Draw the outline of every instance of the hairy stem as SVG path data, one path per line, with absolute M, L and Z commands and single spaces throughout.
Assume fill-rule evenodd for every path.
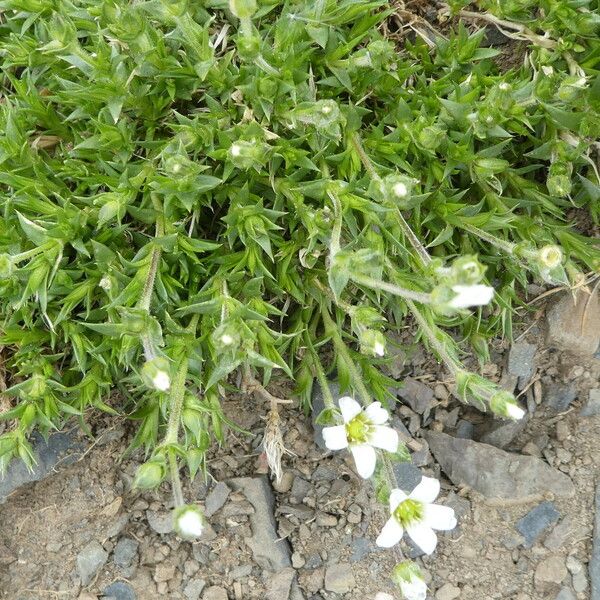
M 392 283 L 384 282 L 371 277 L 358 274 L 351 274 L 351 278 L 357 283 L 373 289 L 382 290 L 403 298 L 425 304 L 431 303 L 431 295 L 428 293 L 421 292 L 401 287 Z
M 326 331 L 331 337 L 336 351 L 345 364 L 350 374 L 354 386 L 361 397 L 363 405 L 367 405 L 371 403 L 371 396 L 362 379 L 362 377 L 353 360 L 345 343 L 340 334 L 340 328 L 332 319 L 326 307 L 323 306 L 321 312 Z
M 425 267 L 431 262 L 431 258 L 425 247 L 418 238 L 404 218 L 399 209 L 397 212 L 400 226 L 405 236 L 421 260 Z M 358 133 L 354 132 L 351 137 L 351 141 L 358 154 L 365 169 L 374 181 L 380 181 L 381 179 L 372 162 L 366 153 Z

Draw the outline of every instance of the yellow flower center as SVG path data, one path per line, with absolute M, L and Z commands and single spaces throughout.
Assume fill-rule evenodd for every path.
M 359 443 L 363 443 L 367 442 L 372 425 L 363 414 L 359 414 L 346 425 L 346 430 L 347 436 L 350 442 Z
M 394 516 L 399 523 L 404 527 L 416 521 L 422 520 L 424 515 L 424 505 L 420 502 L 411 499 L 407 499 L 398 505 L 394 512 Z

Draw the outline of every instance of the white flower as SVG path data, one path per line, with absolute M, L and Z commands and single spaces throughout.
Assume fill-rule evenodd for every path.
M 174 516 L 174 527 L 180 536 L 187 539 L 193 539 L 198 538 L 202 535 L 204 528 L 204 517 L 200 509 L 193 505 L 186 505 L 175 509 Z
M 233 144 L 230 149 L 231 155 L 235 157 L 239 156 L 241 153 L 241 148 L 239 144 Z
M 376 356 L 384 356 L 385 352 L 385 348 L 383 343 L 379 342 L 376 342 L 373 349 Z
M 427 554 L 433 553 L 437 544 L 437 537 L 434 530 L 452 530 L 457 524 L 453 508 L 432 504 L 440 490 L 440 482 L 433 478 L 423 477 L 421 481 L 409 495 L 399 489 L 392 490 L 389 498 L 391 516 L 385 525 L 376 541 L 377 546 L 387 548 L 392 547 L 400 541 L 405 531 L 419 548 Z
M 472 306 L 476 306 L 485 305 L 489 303 L 493 297 L 494 293 L 494 289 L 489 286 L 478 284 L 474 285 L 456 285 L 452 286 L 452 290 L 457 294 L 449 303 L 450 306 L 457 309 L 466 308 Z
M 158 370 L 152 378 L 152 383 L 155 389 L 161 391 L 165 391 L 169 390 L 171 383 L 169 374 L 166 371 Z
M 524 410 L 516 404 L 511 403 L 507 403 L 506 408 L 507 417 L 508 416 L 516 420 L 523 418 L 525 414 Z
M 338 401 L 344 424 L 323 428 L 323 435 L 326 446 L 332 450 L 337 450 L 349 448 L 354 458 L 358 474 L 365 479 L 371 477 L 374 471 L 376 463 L 376 447 L 390 452 L 397 452 L 399 442 L 398 433 L 393 429 L 383 425 L 388 421 L 389 415 L 379 402 L 374 402 L 363 410 L 359 403 L 350 397 L 342 397 Z

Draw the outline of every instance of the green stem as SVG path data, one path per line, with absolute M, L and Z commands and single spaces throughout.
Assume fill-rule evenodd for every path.
M 400 226 L 405 236 L 421 260 L 424 266 L 427 266 L 432 260 L 424 245 L 420 241 L 399 210 L 397 212 Z M 351 141 L 358 154 L 365 169 L 374 181 L 381 181 L 381 178 L 377 172 L 372 162 L 365 151 L 361 139 L 356 131 L 351 136 Z
M 169 467 L 171 477 L 172 489 L 175 507 L 183 506 L 185 503 L 183 495 L 182 487 L 176 455 L 174 450 L 169 449 L 168 453 Z
M 406 300 L 407 304 L 415 319 L 428 340 L 430 345 L 447 366 L 454 376 L 457 372 L 463 370 L 460 364 L 444 347 L 444 346 L 437 338 L 432 328 L 420 311 L 411 300 Z
M 457 226 L 471 233 L 506 253 L 512 256 L 515 251 L 516 245 L 510 242 L 508 242 L 494 235 L 484 231 L 477 227 L 466 223 L 456 223 Z
M 329 195 L 334 205 L 334 222 L 332 230 L 330 245 L 330 255 L 332 259 L 341 249 L 340 241 L 341 237 L 342 221 L 342 211 L 341 204 L 338 197 L 334 194 L 330 193 Z
M 358 274 L 351 274 L 350 277 L 357 283 L 373 289 L 376 289 L 388 292 L 394 295 L 399 296 L 405 299 L 412 300 L 424 304 L 431 304 L 431 294 L 408 289 L 396 285 L 392 283 L 384 282 L 371 277 Z
M 178 439 L 181 416 L 185 394 L 185 387 L 188 370 L 188 358 L 186 353 L 183 353 L 175 376 L 171 386 L 169 400 L 169 416 L 166 433 L 163 443 L 168 449 L 168 456 L 173 495 L 176 507 L 184 504 L 184 501 L 176 454 L 172 447 L 178 443 Z M 187 329 L 189 333 L 193 332 L 197 326 L 199 315 L 194 314 Z
M 312 357 L 316 377 L 321 388 L 325 408 L 330 409 L 335 408 L 335 402 L 329 386 L 327 378 L 317 353 L 315 350 L 309 335 L 307 332 L 304 336 L 305 341 Z
M 350 374 L 354 386 L 361 396 L 363 405 L 369 405 L 371 402 L 371 395 L 366 387 L 358 370 L 350 354 L 348 349 L 339 332 L 339 327 L 334 322 L 329 314 L 327 308 L 323 305 L 321 312 L 326 331 L 331 337 L 336 351 L 345 364 Z
M 151 252 L 150 265 L 146 278 L 142 295 L 137 307 L 149 312 L 151 300 L 153 292 L 155 280 L 161 256 L 162 248 L 156 244 Z M 164 215 L 162 206 L 156 194 L 151 193 L 151 197 L 154 209 L 157 213 L 155 231 L 155 238 L 161 238 L 164 234 Z

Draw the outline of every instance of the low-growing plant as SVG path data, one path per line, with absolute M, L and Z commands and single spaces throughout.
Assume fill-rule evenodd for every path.
M 459 399 L 511 419 L 524 415 L 514 396 L 463 365 L 469 351 L 486 361 L 490 337 L 511 336 L 514 308 L 523 307 L 528 282 L 581 288 L 600 267 L 600 248 L 570 226 L 569 210 L 600 220 L 599 134 L 600 80 L 599 6 L 597 0 L 483 0 L 472 5 L 455 0 L 439 11 L 452 27 L 443 35 L 401 4 L 374 0 L 256 1 L 114 0 L 1 0 L 0 204 L 0 342 L 12 407 L 0 416 L 13 425 L 0 437 L 0 466 L 17 456 L 32 466 L 31 431 L 46 434 L 74 416 L 82 423 L 89 409 L 126 414 L 139 424 L 131 449 L 143 448 L 146 456 L 134 484 L 150 489 L 171 478 L 178 533 L 193 538 L 202 531 L 203 514 L 183 499 L 179 471 L 185 465 L 191 477 L 206 469 L 205 455 L 213 444 L 223 444 L 229 422 L 220 406 L 224 396 L 237 387 L 269 401 L 264 447 L 276 478 L 284 449 L 279 424 L 282 402 L 266 389 L 276 372 L 295 382 L 297 399 L 308 409 L 315 381 L 322 389 L 326 407 L 319 418 L 331 449 L 351 448 L 361 476 L 373 477 L 378 496 L 393 514 L 380 537 L 381 545 L 393 546 L 405 531 L 429 553 L 436 547 L 432 528 L 447 529 L 456 524 L 450 509 L 431 508 L 440 486 L 426 477 L 410 497 L 395 486 L 391 461 L 407 459 L 396 433 L 385 425 L 395 400 L 385 374 L 387 334 L 413 322 L 417 337 L 447 366 Z M 408 598 L 423 597 L 425 586 L 415 564 L 401 562 L 392 576 Z M 479 25 L 501 28 L 520 59 L 507 68 Z M 333 371 L 348 398 L 334 399 L 327 382 Z

